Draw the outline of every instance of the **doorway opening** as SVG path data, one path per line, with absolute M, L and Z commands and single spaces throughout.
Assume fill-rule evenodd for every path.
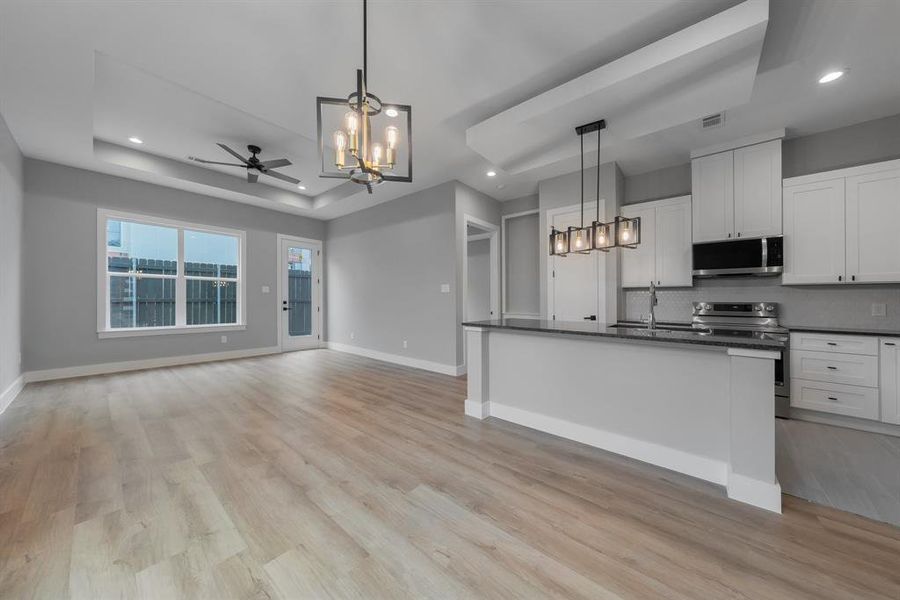
M 321 241 L 278 235 L 277 239 L 278 253 L 278 279 L 277 294 L 278 342 L 282 352 L 320 347 L 322 314 L 321 303 L 323 253 Z

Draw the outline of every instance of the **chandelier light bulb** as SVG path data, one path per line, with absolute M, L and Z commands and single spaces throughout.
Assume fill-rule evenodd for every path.
M 371 150 L 373 166 L 377 166 L 380 164 L 383 154 L 383 148 L 382 144 L 378 143 L 373 143 Z
M 342 168 L 345 164 L 345 156 L 344 152 L 347 144 L 347 136 L 343 131 L 339 130 L 334 133 L 335 159 L 335 165 Z
M 399 139 L 399 129 L 394 126 L 388 126 L 385 130 L 385 137 L 387 144 L 388 148 L 392 150 L 396 149 Z
M 562 252 L 564 249 L 564 244 L 561 242 L 563 241 L 558 241 L 556 245 L 556 248 L 557 252 Z
M 359 121 L 358 116 L 354 111 L 349 111 L 345 116 L 345 120 L 346 126 L 348 133 L 352 135 L 356 133 L 358 130 Z

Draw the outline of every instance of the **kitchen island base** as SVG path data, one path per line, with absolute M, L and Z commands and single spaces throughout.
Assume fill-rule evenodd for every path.
M 781 491 L 775 475 L 775 425 L 773 396 L 774 364 L 780 353 L 773 350 L 640 340 L 467 326 L 468 393 L 464 413 L 477 419 L 497 418 L 613 452 L 724 486 L 729 498 L 781 513 Z

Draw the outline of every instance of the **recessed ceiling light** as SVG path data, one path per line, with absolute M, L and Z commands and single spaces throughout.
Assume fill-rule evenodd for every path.
M 398 116 L 399 112 L 396 108 L 390 107 L 385 110 L 385 114 L 389 117 L 393 118 Z
M 820 84 L 823 84 L 835 81 L 844 75 L 845 71 L 843 70 L 835 70 L 837 71 L 832 71 L 825 74 L 818 80 Z
M 132 143 L 137 144 L 143 144 L 143 140 L 135 136 L 132 136 L 127 139 Z
M 486 173 L 486 174 L 488 177 L 492 177 L 496 176 L 496 172 L 492 170 L 491 170 Z
M 298 189 L 302 190 L 306 190 L 307 189 L 306 186 L 302 185 L 298 185 Z

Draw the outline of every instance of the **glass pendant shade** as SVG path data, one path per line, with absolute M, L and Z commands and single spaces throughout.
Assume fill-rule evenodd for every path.
M 591 244 L 591 231 L 590 227 L 582 228 L 574 227 L 570 227 L 568 231 L 569 247 L 570 252 L 587 253 L 592 249 Z
M 568 231 L 559 231 L 554 228 L 551 232 L 550 237 L 550 255 L 565 256 L 569 251 L 569 235 Z
M 640 244 L 641 236 L 640 217 L 628 218 L 617 216 L 615 220 L 615 245 L 619 247 L 634 248 Z
M 593 244 L 592 248 L 596 250 L 607 252 L 617 244 L 613 232 L 614 227 L 613 224 L 594 221 L 591 227 L 591 236 Z

